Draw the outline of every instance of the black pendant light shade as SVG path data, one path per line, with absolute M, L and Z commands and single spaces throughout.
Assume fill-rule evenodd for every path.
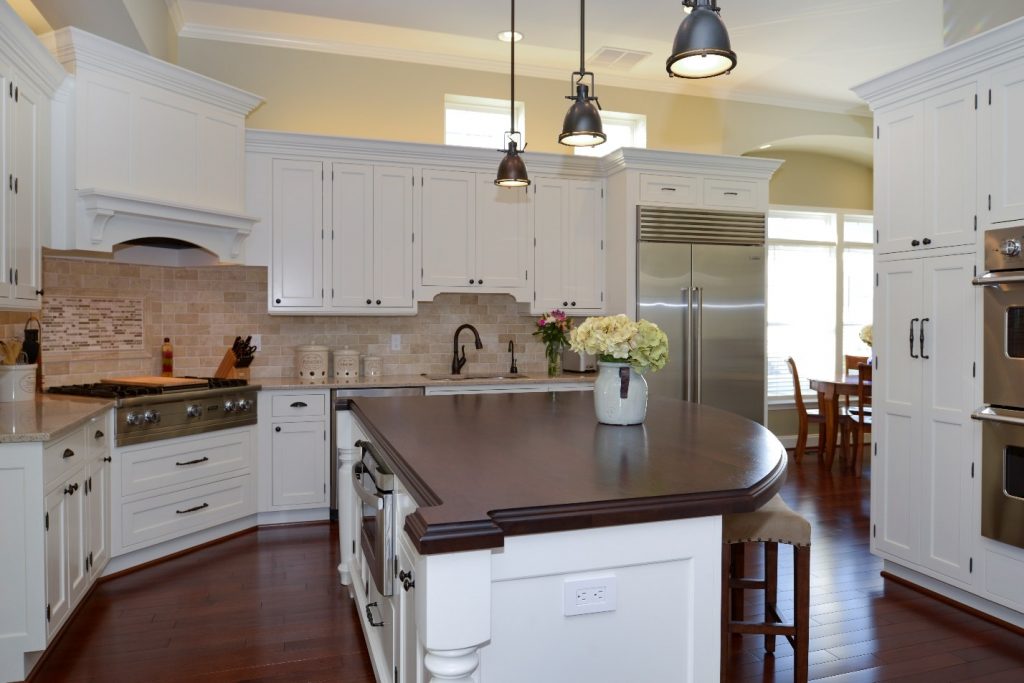
M 599 112 L 600 106 L 597 96 L 589 94 L 594 90 L 594 74 L 585 70 L 584 61 L 584 0 L 580 0 L 580 70 L 572 73 L 572 81 L 575 87 L 575 93 L 565 97 L 573 102 L 565 117 L 562 132 L 557 140 L 562 144 L 570 146 L 595 146 L 607 141 Z M 583 82 L 588 76 L 590 80 L 590 86 Z
M 727 30 L 720 16 L 716 0 L 683 0 L 683 5 L 692 8 L 692 12 L 683 19 L 676 33 L 671 56 L 667 59 L 666 67 L 669 75 L 687 78 L 707 78 L 730 72 L 736 66 L 737 60 L 736 54 L 732 50 Z
M 505 133 L 506 147 L 504 157 L 500 163 L 494 184 L 503 187 L 524 187 L 530 184 L 525 163 L 519 153 L 516 139 L 522 135 L 515 128 L 515 39 L 510 42 L 511 48 L 510 91 L 510 129 Z M 515 36 L 515 0 L 511 0 L 511 34 Z

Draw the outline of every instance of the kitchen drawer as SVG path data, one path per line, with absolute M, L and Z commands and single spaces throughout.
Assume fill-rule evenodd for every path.
M 250 474 L 240 476 L 179 491 L 123 504 L 121 510 L 122 547 L 128 550 L 133 550 L 256 513 Z
M 121 494 L 126 498 L 135 494 L 194 483 L 251 467 L 251 436 L 252 428 L 248 427 L 154 442 L 120 450 Z
M 725 179 L 705 178 L 704 183 L 704 206 L 718 208 L 755 209 L 758 205 L 758 183 L 750 181 L 741 181 L 733 179 Z
M 276 394 L 272 396 L 272 417 L 315 417 L 325 415 L 326 411 L 327 395 L 323 394 Z
M 666 176 L 647 174 L 640 174 L 640 196 L 641 202 L 651 202 L 668 203 L 684 206 L 694 206 L 698 204 L 699 197 L 700 179 L 696 177 L 680 176 Z
M 110 433 L 107 419 L 108 415 L 105 414 L 92 418 L 85 424 L 83 437 L 86 443 L 87 450 L 90 460 L 109 456 L 111 444 Z
M 88 451 L 86 445 L 84 428 L 78 427 L 72 432 L 45 447 L 43 457 L 43 476 L 46 490 L 54 483 L 63 479 L 77 467 L 84 464 L 88 459 Z

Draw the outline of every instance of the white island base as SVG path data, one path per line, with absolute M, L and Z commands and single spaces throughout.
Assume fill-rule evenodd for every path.
M 367 602 L 390 603 L 376 595 L 357 544 L 351 575 L 365 578 L 352 587 L 379 682 L 471 681 L 489 683 L 586 681 L 590 683 L 705 682 L 719 680 L 721 517 L 704 517 L 643 524 L 506 537 L 504 548 L 422 556 L 416 555 L 405 533 L 400 534 L 399 569 L 414 565 L 415 587 L 406 592 L 398 580 L 384 626 L 373 627 L 365 617 Z

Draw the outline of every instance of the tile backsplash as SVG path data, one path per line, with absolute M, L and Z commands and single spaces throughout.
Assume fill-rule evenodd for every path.
M 48 255 L 43 258 L 43 373 L 46 386 L 94 381 L 112 375 L 147 375 L 160 373 L 159 348 L 165 336 L 174 344 L 174 374 L 211 376 L 236 336 L 261 335 L 261 347 L 251 368 L 252 380 L 295 376 L 295 346 L 318 343 L 333 350 L 345 347 L 382 358 L 385 375 L 449 372 L 453 333 L 460 323 L 472 323 L 479 331 L 485 347 L 475 350 L 470 333 L 462 333 L 468 362 L 463 372 L 501 372 L 509 370 L 508 341 L 514 340 L 520 373 L 537 374 L 546 371 L 542 342 L 532 335 L 536 318 L 528 313 L 528 304 L 515 302 L 511 296 L 494 294 L 444 294 L 429 302 L 421 302 L 416 317 L 271 316 L 267 312 L 267 268 L 242 266 L 172 267 L 124 264 Z M 27 314 L 4 313 L 0 315 L 0 328 L 5 336 L 20 336 Z M 401 334 L 401 350 L 391 351 L 391 336 Z

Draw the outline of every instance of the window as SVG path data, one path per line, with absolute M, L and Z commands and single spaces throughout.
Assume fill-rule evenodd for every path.
M 510 117 L 508 100 L 452 95 L 445 95 L 445 144 L 486 148 L 496 150 L 505 149 L 504 133 L 509 129 Z M 525 107 L 523 103 L 516 101 L 515 108 L 516 129 L 522 134 L 525 142 Z
M 872 321 L 873 274 L 872 259 L 873 216 L 836 211 L 772 209 L 767 216 L 767 312 L 768 398 L 780 401 L 792 398 L 792 380 L 785 360 L 792 355 L 800 372 L 804 393 L 808 393 L 807 379 L 811 377 L 833 377 L 842 372 L 844 355 L 870 356 L 871 349 L 859 339 L 860 330 Z
M 601 116 L 603 129 L 607 137 L 606 141 L 600 145 L 589 147 L 574 147 L 574 153 L 578 155 L 600 157 L 622 147 L 646 148 L 646 115 L 606 111 L 602 111 Z

